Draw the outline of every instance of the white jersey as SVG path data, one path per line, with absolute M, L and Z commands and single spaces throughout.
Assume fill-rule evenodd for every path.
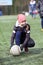
M 30 3 L 31 5 L 36 3 L 36 1 L 31 2 L 30 0 Z

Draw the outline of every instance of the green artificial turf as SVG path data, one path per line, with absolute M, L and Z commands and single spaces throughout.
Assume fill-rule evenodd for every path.
M 39 16 L 37 16 L 34 20 L 31 16 L 27 16 L 26 18 L 28 23 L 30 24 L 31 28 L 31 37 L 34 39 L 35 43 L 35 47 L 33 48 L 29 48 L 29 53 L 24 53 L 23 51 L 23 54 L 22 52 L 20 56 L 12 56 L 9 51 L 10 51 L 10 40 L 13 28 L 13 26 L 14 26 L 16 22 L 17 16 L 0 16 L 0 65 L 43 65 L 43 32 L 41 30 L 41 24 Z

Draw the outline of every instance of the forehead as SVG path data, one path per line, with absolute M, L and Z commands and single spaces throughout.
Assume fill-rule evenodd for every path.
M 24 22 L 26 22 L 26 20 L 21 21 Z

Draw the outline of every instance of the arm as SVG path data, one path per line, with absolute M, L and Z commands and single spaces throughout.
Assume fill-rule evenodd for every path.
M 12 34 L 10 44 L 11 42 L 11 48 L 14 44 L 14 41 L 17 29 L 15 26 L 14 26 Z
M 14 44 L 14 40 L 16 35 L 16 32 L 21 30 L 22 29 L 18 26 L 19 27 L 14 26 L 11 38 L 11 48 Z
M 38 1 L 38 3 L 37 7 L 39 14 L 40 12 L 40 1 Z
M 28 42 L 30 38 L 30 33 L 28 33 L 27 32 L 26 37 L 24 41 L 24 42 L 20 48 L 21 48 L 22 51 L 23 47 L 25 47 Z
M 12 33 L 11 40 L 11 47 L 14 45 L 15 33 Z
M 27 44 L 30 38 L 30 33 L 27 33 L 26 36 L 25 41 L 24 39 L 23 47 Z
M 26 37 L 24 41 L 23 46 L 25 46 L 29 40 L 30 38 L 30 25 L 28 23 L 25 27 L 26 35 Z

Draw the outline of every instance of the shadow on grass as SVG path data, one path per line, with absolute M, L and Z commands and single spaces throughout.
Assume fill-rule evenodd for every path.
M 28 55 L 26 56 L 31 55 L 29 56 L 33 55 L 37 55 L 42 53 L 43 52 L 43 48 L 35 48 L 33 49 L 29 49 L 29 53 L 24 53 L 26 52 L 21 53 L 21 56 Z
M 24 52 L 20 54 L 22 55 L 18 56 L 13 56 L 8 53 L 8 56 L 4 57 L 5 58 L 1 57 L 0 60 L 0 64 L 3 65 L 12 65 L 17 64 L 18 65 L 20 63 L 24 63 L 25 60 L 28 61 L 29 57 L 31 61 L 31 56 L 35 58 L 36 57 L 38 56 L 35 56 L 41 54 L 42 55 L 43 51 L 43 48 L 33 48 L 35 49 L 31 49 L 30 48 L 29 53 L 24 53 Z M 24 62 L 22 59 L 21 61 L 21 58 L 25 58 Z M 41 56 L 39 56 L 41 57 L 43 56 Z M 6 63 L 8 64 L 5 64 Z

